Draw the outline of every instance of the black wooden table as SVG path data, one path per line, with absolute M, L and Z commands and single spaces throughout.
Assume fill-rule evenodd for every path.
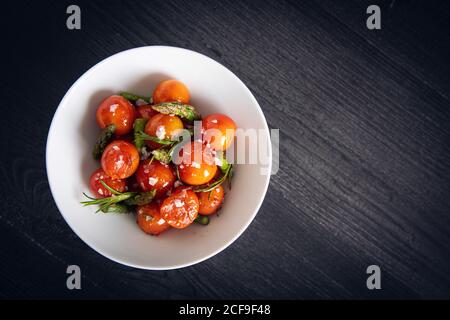
M 450 298 L 450 2 L 446 1 L 227 1 L 47 1 L 11 2 L 2 7 L 2 54 L 0 140 L 1 146 L 0 187 L 0 296 L 4 298 L 159 298 Z M 70 229 L 56 208 L 50 192 L 45 169 L 45 145 L 50 122 L 61 98 L 76 79 L 97 62 L 122 50 L 145 45 L 168 45 L 191 49 L 211 57 L 230 69 L 245 82 L 261 105 L 271 128 L 280 128 L 280 170 L 272 177 L 267 196 L 256 218 L 244 234 L 226 250 L 201 264 L 178 270 L 163 272 L 138 270 L 109 261 L 88 247 Z M 72 264 L 80 265 L 82 272 L 82 290 L 66 289 L 66 267 Z M 366 267 L 377 264 L 381 270 L 381 290 L 367 290 Z M 74 3 L 81 7 L 81 30 L 68 30 L 66 8 Z M 366 9 L 372 3 L 381 7 L 381 30 L 368 30 Z

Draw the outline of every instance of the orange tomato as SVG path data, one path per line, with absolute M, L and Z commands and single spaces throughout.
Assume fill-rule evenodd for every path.
M 183 147 L 180 151 L 181 162 L 178 166 L 178 171 L 181 181 L 190 185 L 199 185 L 207 183 L 214 177 L 217 171 L 217 167 L 214 162 L 214 158 L 212 155 L 211 150 L 201 143 L 194 140 L 188 147 Z
M 158 203 L 151 203 L 146 205 L 138 206 L 137 209 L 137 223 L 139 226 L 145 233 L 153 235 L 157 235 L 161 233 L 170 228 L 170 225 L 161 217 Z
M 176 180 L 175 174 L 172 168 L 168 165 L 163 164 L 156 160 L 147 159 L 141 162 L 136 172 L 136 179 L 139 186 L 144 191 L 156 190 L 155 198 L 160 198 L 165 196 L 168 191 L 171 190 Z
M 199 202 L 195 192 L 185 187 L 181 187 L 174 190 L 174 192 L 162 202 L 160 209 L 160 213 L 163 219 L 171 226 L 178 229 L 186 228 L 188 226 L 195 220 L 198 215 L 199 206 Z
M 188 88 L 181 82 L 177 80 L 172 79 L 170 80 L 166 80 L 159 83 L 155 89 L 153 93 L 153 103 L 156 104 L 164 102 L 173 102 L 175 101 L 187 104 L 189 103 L 190 96 Z
M 111 124 L 114 124 L 116 127 L 115 134 L 120 135 L 124 135 L 132 130 L 135 117 L 135 108 L 128 100 L 121 96 L 117 95 L 112 95 L 101 102 L 96 112 L 96 120 L 98 125 L 102 129 Z
M 145 127 L 145 133 L 149 135 L 154 136 L 160 139 L 167 139 L 172 140 L 176 138 L 177 134 L 180 134 L 183 127 L 183 123 L 179 117 L 174 115 L 167 115 L 159 113 L 152 117 L 147 123 Z M 162 146 L 161 144 L 151 141 L 147 141 L 147 143 L 151 149 L 156 149 Z
M 136 118 L 142 118 L 147 119 L 147 120 L 151 118 L 155 115 L 159 113 L 158 112 L 154 110 L 150 104 L 145 104 L 147 105 L 141 105 L 136 107 Z
M 202 121 L 202 128 L 204 131 L 203 140 L 208 144 L 215 150 L 226 150 L 230 146 L 233 141 L 235 135 L 236 129 L 236 125 L 234 121 L 229 117 L 225 115 L 221 114 L 213 114 L 205 117 Z
M 123 140 L 116 140 L 109 143 L 102 154 L 101 163 L 102 168 L 106 174 L 114 180 L 117 179 L 124 179 L 129 177 L 134 174 L 138 167 L 140 158 L 138 151 L 135 146 L 131 143 Z
M 203 215 L 209 215 L 214 213 L 218 210 L 222 203 L 224 198 L 224 188 L 220 185 L 209 192 L 201 192 L 197 193 L 199 201 L 199 213 Z
M 90 187 L 96 198 L 100 198 L 109 197 L 112 195 L 110 191 L 103 186 L 100 181 L 101 179 L 105 183 L 110 187 L 120 192 L 124 192 L 126 190 L 127 186 L 126 180 L 120 179 L 113 180 L 106 174 L 102 168 L 99 168 L 93 172 L 90 178 Z

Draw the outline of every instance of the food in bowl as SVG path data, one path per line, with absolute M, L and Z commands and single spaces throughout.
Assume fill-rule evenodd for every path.
M 183 229 L 195 222 L 204 225 L 209 224 L 209 217 L 220 209 L 225 197 L 224 183 L 230 186 L 233 173 L 233 165 L 227 160 L 226 151 L 233 143 L 237 126 L 231 118 L 223 114 L 212 114 L 202 118 L 194 106 L 190 105 L 190 95 L 187 86 L 174 78 L 161 82 L 157 85 L 151 97 L 144 97 L 126 92 L 106 97 L 97 108 L 96 121 L 101 131 L 93 148 L 93 157 L 100 162 L 100 166 L 91 175 L 89 185 L 93 196 L 84 195 L 90 200 L 81 202 L 84 206 L 98 205 L 97 212 L 112 213 L 136 213 L 137 224 L 141 230 L 150 235 L 158 235 L 170 228 Z

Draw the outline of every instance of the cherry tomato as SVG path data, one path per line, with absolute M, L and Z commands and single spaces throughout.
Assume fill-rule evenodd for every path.
M 96 120 L 98 125 L 102 129 L 111 124 L 114 124 L 116 127 L 115 134 L 119 135 L 123 135 L 131 131 L 132 129 L 135 117 L 135 108 L 128 100 L 121 96 L 117 95 L 112 95 L 101 102 L 96 112 Z
M 157 104 L 164 102 L 173 102 L 175 101 L 187 104 L 189 103 L 190 96 L 188 88 L 181 82 L 177 80 L 166 80 L 159 83 L 155 89 L 153 93 L 153 103 Z
M 101 161 L 101 165 L 106 174 L 113 179 L 124 179 L 129 177 L 134 174 L 137 169 L 140 160 L 138 151 L 134 145 L 129 142 L 122 140 L 114 140 L 106 147 L 102 155 Z
M 190 185 L 200 185 L 209 182 L 215 175 L 217 171 L 217 167 L 214 162 L 214 157 L 212 156 L 211 149 L 199 142 L 195 141 L 190 143 L 190 146 L 184 147 L 180 150 L 181 163 L 178 166 L 178 171 L 181 181 Z
M 168 229 L 171 226 L 161 217 L 158 203 L 151 203 L 146 205 L 138 206 L 137 209 L 137 222 L 139 226 L 145 233 L 153 235 L 157 235 Z
M 209 215 L 215 213 L 221 205 L 223 201 L 224 197 L 224 188 L 220 185 L 209 192 L 201 192 L 197 194 L 199 201 L 199 213 L 205 215 Z
M 158 114 L 158 112 L 154 110 L 150 104 L 145 104 L 147 105 L 141 105 L 136 107 L 136 118 L 140 118 L 149 119 L 153 117 L 154 115 Z
M 110 191 L 101 184 L 100 179 L 110 187 L 120 192 L 124 192 L 127 188 L 127 184 L 125 180 L 119 179 L 113 180 L 106 174 L 101 167 L 93 172 L 90 178 L 90 187 L 96 198 L 100 198 L 109 197 L 112 195 Z
M 160 213 L 163 219 L 171 226 L 175 228 L 180 229 L 184 228 L 190 225 L 196 218 L 198 214 L 199 206 L 199 202 L 196 194 L 191 190 L 185 187 L 181 187 L 175 189 L 170 196 L 165 199 L 162 203 L 160 209 Z
M 174 115 L 167 115 L 159 113 L 152 117 L 147 123 L 144 130 L 147 135 L 155 136 L 160 139 L 167 139 L 171 140 L 175 139 L 178 134 L 180 134 L 183 127 L 183 123 L 179 117 Z M 160 144 L 152 141 L 146 141 L 150 148 L 156 149 L 162 146 Z
M 205 117 L 202 121 L 202 128 L 205 132 L 203 138 L 206 143 L 210 145 L 213 149 L 218 150 L 226 150 L 230 146 L 233 141 L 235 134 L 236 129 L 236 125 L 234 121 L 226 115 L 220 114 L 213 114 Z
M 136 175 L 136 179 L 140 187 L 144 191 L 149 191 L 155 189 L 156 193 L 155 197 L 158 198 L 165 196 L 168 191 L 171 190 L 176 180 L 175 174 L 172 168 L 168 165 L 163 164 L 156 160 L 147 159 L 147 160 L 142 161 L 137 170 Z

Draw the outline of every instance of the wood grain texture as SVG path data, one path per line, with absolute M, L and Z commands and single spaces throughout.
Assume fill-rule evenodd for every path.
M 0 158 L 0 253 L 0 298 L 230 298 L 450 298 L 450 62 L 450 2 L 377 1 L 382 10 L 382 30 L 370 31 L 365 27 L 367 1 L 203 1 L 81 1 L 82 27 L 81 31 L 68 31 L 65 26 L 67 1 L 15 2 L 1 10 L 6 57 L 1 68 L 7 73 L 1 77 Z M 248 85 L 263 109 L 270 127 L 280 129 L 280 170 L 272 179 L 267 196 L 255 220 L 241 237 L 222 253 L 198 265 L 174 271 L 155 272 L 132 269 L 107 260 L 89 248 L 67 226 L 53 202 L 45 173 L 45 143 L 51 119 L 60 100 L 73 82 L 95 63 L 117 52 L 134 47 L 159 44 L 188 48 L 209 56 L 228 67 Z M 70 264 L 80 265 L 83 274 L 82 291 L 68 291 L 65 286 L 66 267 Z M 366 287 L 366 267 L 372 264 L 380 265 L 382 272 L 382 291 L 369 291 Z

